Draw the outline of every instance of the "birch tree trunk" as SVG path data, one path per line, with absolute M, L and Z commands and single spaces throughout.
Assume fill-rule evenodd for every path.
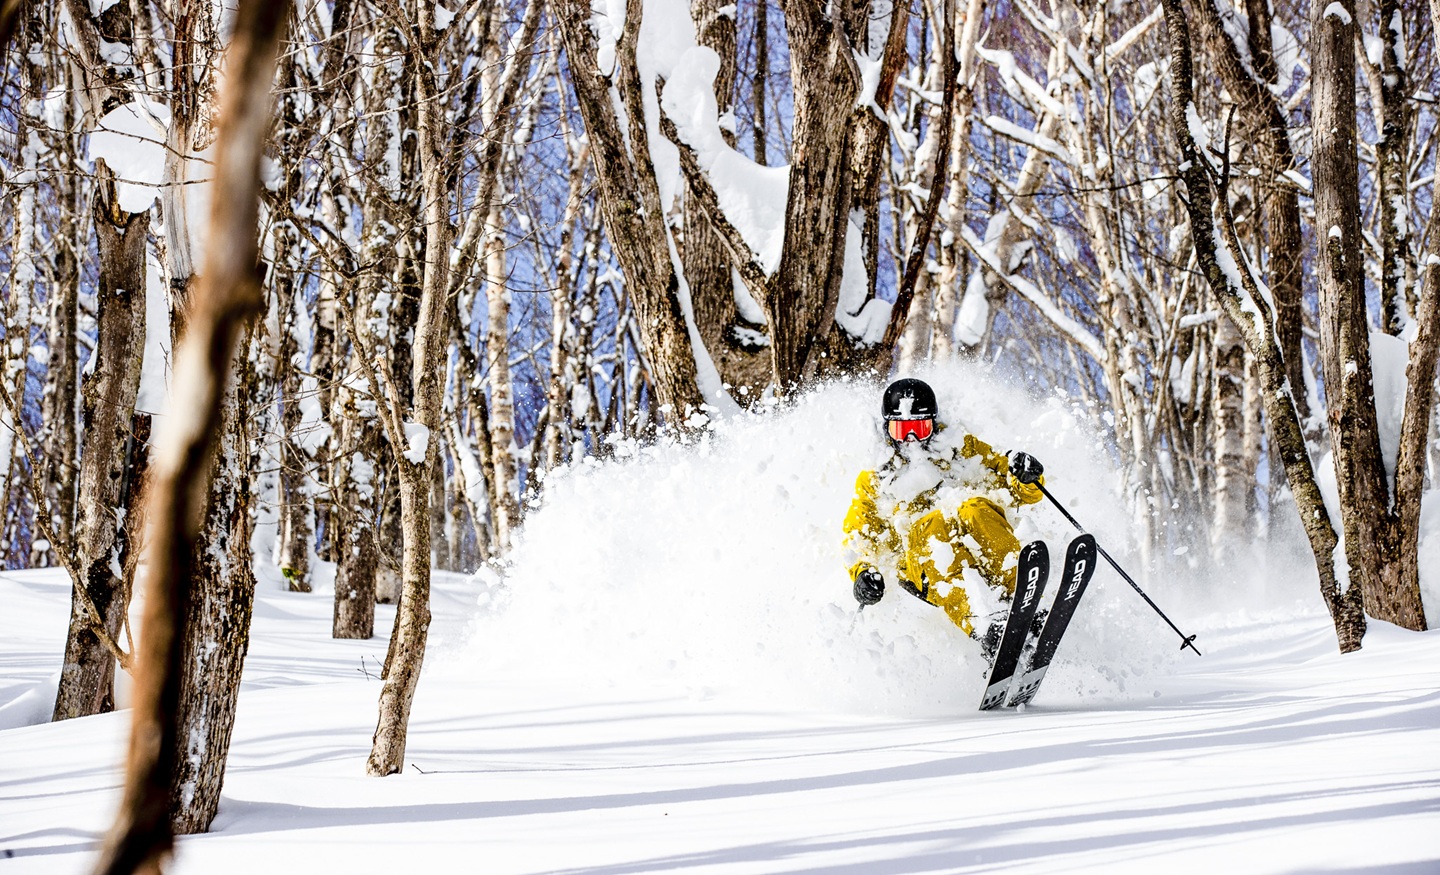
M 495 477 L 491 498 L 495 532 L 495 547 L 502 553 L 508 552 L 514 529 L 518 527 L 520 514 L 515 415 L 510 364 L 510 328 L 511 302 L 502 204 L 497 201 L 475 206 L 486 211 L 482 238 L 484 274 L 487 308 L 487 327 L 485 344 L 486 370 L 490 390 L 488 427 L 495 452 L 493 460 Z M 488 131 L 500 130 L 495 113 L 504 110 L 501 77 L 503 71 L 498 18 L 504 7 L 497 4 L 492 21 L 492 37 L 485 46 L 486 64 L 482 79 L 483 106 L 482 117 Z
M 303 387 L 299 364 L 302 339 L 298 335 L 298 309 L 305 306 L 287 263 L 277 271 L 274 287 L 278 300 L 280 331 L 278 361 L 274 362 L 282 408 L 280 423 L 282 433 L 279 440 L 279 527 L 275 558 L 291 592 L 311 592 L 311 555 L 314 548 L 314 504 L 308 484 L 312 462 L 309 451 L 304 446 L 305 436 L 298 433 L 303 420 Z M 277 263 L 288 262 L 291 245 L 295 245 L 288 232 L 282 230 L 276 235 Z
M 66 100 L 64 132 L 56 132 L 51 148 L 64 154 L 66 176 L 57 181 L 63 218 L 55 233 L 54 277 L 50 299 L 49 359 L 44 406 L 42 414 L 49 467 L 46 477 L 46 490 L 58 528 L 66 532 L 62 543 L 44 551 L 32 551 L 33 566 L 57 564 L 55 548 L 70 549 L 75 537 L 79 458 L 77 418 L 79 411 L 78 328 L 81 263 L 86 247 L 81 222 L 86 201 L 80 181 L 77 144 L 79 121 L 74 102 Z M 73 68 L 67 64 L 64 80 L 73 87 Z
M 416 92 L 417 132 L 424 212 L 424 246 L 422 286 L 414 332 L 411 409 L 405 411 L 392 387 L 387 399 L 390 409 L 386 432 L 397 451 L 403 535 L 402 594 L 392 641 L 392 655 L 381 691 L 377 726 L 366 768 L 371 776 L 398 774 L 403 768 L 410 710 L 420 674 L 430 622 L 430 508 L 431 482 L 442 424 L 440 418 L 446 350 L 450 336 L 448 320 L 453 308 L 448 298 L 451 236 L 447 130 L 440 91 L 432 69 L 420 59 L 434 58 L 438 45 L 433 8 L 420 2 L 412 68 Z
M 1244 467 L 1245 441 L 1245 351 L 1240 330 L 1227 315 L 1217 321 L 1214 336 L 1214 456 L 1215 462 L 1214 509 L 1210 535 L 1212 545 L 1218 548 L 1244 540 L 1248 510 L 1248 494 L 1254 486 Z
M 36 58 L 27 54 L 20 65 L 24 94 L 16 121 L 21 173 L 31 183 L 18 186 L 14 209 L 13 262 L 4 328 L 4 345 L 0 352 L 0 379 L 19 410 L 25 407 L 35 296 L 38 276 L 37 187 L 39 161 L 43 75 Z M 0 407 L 0 560 L 19 555 L 28 557 L 28 544 L 19 543 L 18 517 L 23 502 L 21 460 L 17 437 L 22 434 L 23 424 L 7 405 Z M 40 25 L 38 7 L 25 14 L 21 31 L 29 43 Z
M 330 517 L 337 530 L 333 537 L 337 556 L 332 635 L 335 639 L 370 639 L 374 633 L 376 574 L 380 559 L 376 535 L 378 510 L 375 495 L 377 484 L 375 461 L 379 456 L 381 433 L 375 419 L 373 398 L 366 403 L 359 397 L 359 387 L 363 378 L 360 363 L 353 363 L 349 376 L 335 391 L 334 398 L 338 406 L 335 418 L 341 425 L 335 460 L 335 482 L 346 498 Z
M 508 551 L 513 531 L 519 524 L 519 486 L 516 461 L 518 453 L 515 441 L 515 413 L 512 391 L 512 377 L 509 364 L 510 298 L 505 253 L 505 241 L 499 205 L 491 210 L 483 245 L 485 249 L 485 281 L 487 305 L 486 368 L 490 389 L 489 430 L 494 453 L 495 482 L 491 497 L 495 528 L 496 548 L 503 553 Z
M 1378 164 L 1377 231 L 1381 252 L 1381 274 L 1380 293 L 1386 332 L 1398 336 L 1413 315 L 1415 296 L 1409 281 L 1415 273 L 1410 241 L 1408 168 L 1410 79 L 1405 60 L 1404 21 L 1399 0 L 1379 0 L 1380 63 L 1380 136 L 1375 146 Z
M 950 177 L 946 216 L 947 225 L 940 251 L 940 270 L 935 282 L 934 310 L 930 340 L 930 357 L 936 361 L 948 361 L 955 353 L 955 325 L 966 258 L 961 240 L 967 216 L 966 201 L 969 193 L 968 184 L 971 133 L 973 128 L 975 93 L 978 82 L 976 49 L 985 8 L 985 0 L 969 0 L 959 6 L 962 15 L 953 25 L 958 35 L 957 49 L 960 68 L 955 113 L 955 125 L 948 173 Z

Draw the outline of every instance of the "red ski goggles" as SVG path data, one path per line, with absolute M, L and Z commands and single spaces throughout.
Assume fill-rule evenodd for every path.
M 930 438 L 934 432 L 935 422 L 934 418 L 925 418 L 921 419 L 899 419 L 887 421 L 887 430 L 891 439 L 897 442 L 902 442 L 912 439 L 919 441 L 924 441 Z

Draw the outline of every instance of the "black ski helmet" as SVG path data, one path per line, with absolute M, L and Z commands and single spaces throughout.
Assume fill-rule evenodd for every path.
M 939 412 L 935 394 L 931 387 L 923 381 L 913 378 L 903 378 L 893 382 L 885 389 L 882 401 L 882 415 L 887 422 L 895 420 L 934 419 Z

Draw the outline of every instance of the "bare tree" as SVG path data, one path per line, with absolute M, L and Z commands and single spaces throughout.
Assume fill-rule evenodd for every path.
M 1190 232 L 1202 274 L 1227 315 L 1240 329 L 1260 368 L 1271 439 L 1276 444 L 1316 561 L 1322 597 L 1329 608 L 1342 653 L 1359 649 L 1365 626 L 1360 588 L 1338 578 L 1333 559 L 1338 540 L 1316 480 L 1276 336 L 1274 309 L 1250 274 L 1243 253 L 1234 234 L 1233 221 L 1227 222 L 1225 248 L 1217 247 L 1210 157 L 1198 147 L 1191 121 L 1198 118 L 1194 105 L 1192 49 L 1188 23 L 1180 0 L 1164 0 L 1164 12 L 1169 45 L 1170 123 L 1179 147 L 1179 171 L 1188 191 Z M 1222 217 L 1230 214 L 1224 189 L 1218 198 Z M 1218 178 L 1228 180 L 1228 160 Z
M 554 3 L 554 12 L 563 35 L 570 74 L 591 146 L 591 156 L 596 168 L 607 233 L 613 242 L 627 279 L 629 296 L 640 314 L 639 326 L 660 406 L 684 420 L 687 410 L 699 410 L 707 401 L 699 387 L 694 345 L 686 326 L 683 280 L 672 257 L 664 207 L 649 154 L 649 135 L 640 109 L 642 88 L 635 55 L 641 27 L 639 3 L 631 3 L 616 50 L 614 71 L 607 73 L 599 67 L 597 41 L 590 25 L 591 6 L 574 1 Z M 628 124 L 619 119 L 610 89 L 616 89 L 630 109 Z
M 288 4 L 247 1 L 238 6 L 229 64 L 230 74 L 220 117 L 211 235 L 230 244 L 210 248 L 189 329 L 177 354 L 177 401 L 162 427 L 152 490 L 148 499 L 153 527 L 145 549 L 148 560 L 143 571 L 146 605 L 137 672 L 133 723 L 122 804 L 95 871 L 106 873 L 159 872 L 172 847 L 172 781 L 181 751 L 178 720 L 190 586 L 205 510 L 208 483 L 229 372 L 246 322 L 262 310 L 263 300 L 256 271 L 259 171 L 264 139 L 270 125 L 269 98 L 278 46 L 289 11 Z
M 1373 379 L 1370 324 L 1365 299 L 1356 139 L 1356 72 L 1354 0 L 1320 5 L 1317 1 L 1312 15 L 1313 41 L 1314 176 L 1316 224 L 1324 235 L 1318 258 L 1320 278 L 1320 337 L 1330 427 L 1349 577 L 1363 591 L 1366 610 L 1372 616 L 1413 629 L 1426 629 L 1418 576 L 1418 512 L 1423 482 L 1407 476 L 1403 495 L 1398 478 L 1393 493 L 1382 450 Z M 1409 351 L 1415 364 L 1431 359 L 1429 371 L 1412 370 L 1408 378 L 1419 383 L 1425 424 L 1434 382 L 1433 353 L 1418 342 Z M 1413 425 L 1401 442 L 1423 447 L 1429 427 Z M 1402 246 L 1392 215 L 1387 251 Z M 1415 446 L 1399 448 L 1414 463 L 1423 453 Z M 1389 128 L 1394 117 L 1386 119 L 1386 136 L 1397 139 L 1401 132 Z M 1387 167 L 1382 157 L 1381 177 L 1404 173 Z

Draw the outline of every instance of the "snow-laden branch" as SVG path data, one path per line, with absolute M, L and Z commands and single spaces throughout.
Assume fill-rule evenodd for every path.
M 1163 7 L 1157 5 L 1151 13 L 1104 49 L 1103 54 L 1107 61 L 1113 61 L 1141 39 L 1158 23 L 1163 19 Z
M 964 227 L 960 236 L 968 248 L 1007 286 L 1030 302 L 1058 331 L 1089 354 L 1097 363 L 1106 360 L 1106 353 L 1100 341 L 1085 327 L 1061 310 L 1036 286 L 1025 278 L 1003 270 L 992 247 L 986 246 L 969 227 Z
M 1020 68 L 1011 52 L 1003 50 L 992 50 L 977 46 L 975 50 L 976 54 L 993 66 L 1007 92 L 1021 102 L 1026 102 L 1038 110 L 1060 117 L 1065 117 L 1064 107 L 1046 88 Z
M 1067 149 L 1054 139 L 1016 124 L 998 116 L 990 115 L 983 120 L 984 124 L 996 133 L 1021 144 L 1045 153 L 1065 164 L 1072 165 L 1076 163 Z

